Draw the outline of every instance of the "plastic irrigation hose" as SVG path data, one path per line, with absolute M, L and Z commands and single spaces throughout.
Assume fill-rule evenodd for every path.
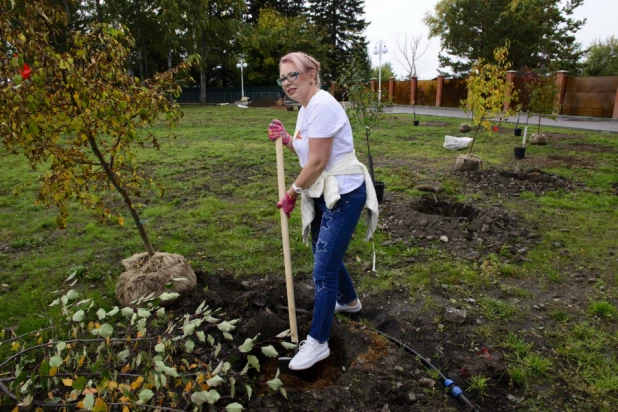
M 480 412 L 480 410 L 466 398 L 461 389 L 456 385 L 454 381 L 448 378 L 425 358 L 413 349 L 395 338 L 383 332 L 373 328 L 369 328 L 372 330 L 387 338 L 394 343 L 395 343 L 408 352 L 416 356 L 425 366 L 434 370 L 437 372 L 443 381 L 445 386 L 453 397 L 462 401 L 474 412 Z

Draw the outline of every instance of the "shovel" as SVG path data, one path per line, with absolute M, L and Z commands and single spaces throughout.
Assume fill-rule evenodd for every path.
M 291 261 L 291 256 L 289 239 L 288 220 L 283 209 L 280 209 L 283 250 L 286 285 L 290 328 L 291 340 L 296 346 L 294 350 L 295 355 L 298 351 L 298 336 L 296 318 L 296 313 Z M 276 142 L 277 174 L 278 180 L 279 198 L 283 197 L 286 193 L 284 170 L 283 146 L 281 137 Z M 290 370 L 289 365 L 292 357 L 279 357 L 278 361 L 280 373 L 295 375 L 307 380 L 313 380 L 314 376 L 314 367 L 304 370 Z

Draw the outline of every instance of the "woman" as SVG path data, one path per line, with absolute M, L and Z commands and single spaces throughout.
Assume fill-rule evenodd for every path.
M 329 356 L 328 340 L 335 312 L 355 313 L 361 310 L 362 306 L 343 262 L 343 258 L 364 206 L 368 207 L 367 239 L 371 238 L 377 225 L 378 212 L 377 201 L 374 188 L 366 167 L 355 158 L 352 132 L 349 119 L 339 103 L 328 93 L 320 89 L 320 64 L 312 57 L 296 51 L 281 58 L 279 83 L 288 96 L 301 104 L 293 138 L 279 120 L 273 120 L 269 127 L 269 138 L 273 141 L 280 137 L 284 145 L 298 155 L 302 170 L 282 199 L 277 204 L 277 208 L 282 208 L 289 218 L 299 194 L 303 194 L 301 207 L 303 240 L 307 242 L 309 230 L 311 234 L 314 259 L 313 279 L 315 286 L 315 300 L 312 323 L 307 339 L 300 343 L 299 350 L 289 364 L 290 369 L 299 370 L 306 369 Z

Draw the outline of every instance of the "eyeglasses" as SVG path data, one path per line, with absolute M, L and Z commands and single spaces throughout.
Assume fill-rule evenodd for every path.
M 292 72 L 286 76 L 282 76 L 282 77 L 277 79 L 277 84 L 281 86 L 282 84 L 283 86 L 284 81 L 293 82 L 297 79 L 300 73 L 298 72 Z

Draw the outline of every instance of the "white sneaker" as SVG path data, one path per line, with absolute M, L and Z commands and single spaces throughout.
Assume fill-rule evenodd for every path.
M 321 344 L 310 336 L 308 336 L 308 339 L 301 342 L 299 346 L 299 351 L 292 359 L 289 364 L 289 369 L 294 370 L 301 370 L 308 369 L 316 363 L 326 358 L 331 354 L 327 342 Z
M 346 312 L 347 313 L 356 313 L 360 311 L 361 311 L 362 307 L 361 301 L 357 297 L 356 304 L 352 306 L 336 303 L 336 305 L 334 313 Z

